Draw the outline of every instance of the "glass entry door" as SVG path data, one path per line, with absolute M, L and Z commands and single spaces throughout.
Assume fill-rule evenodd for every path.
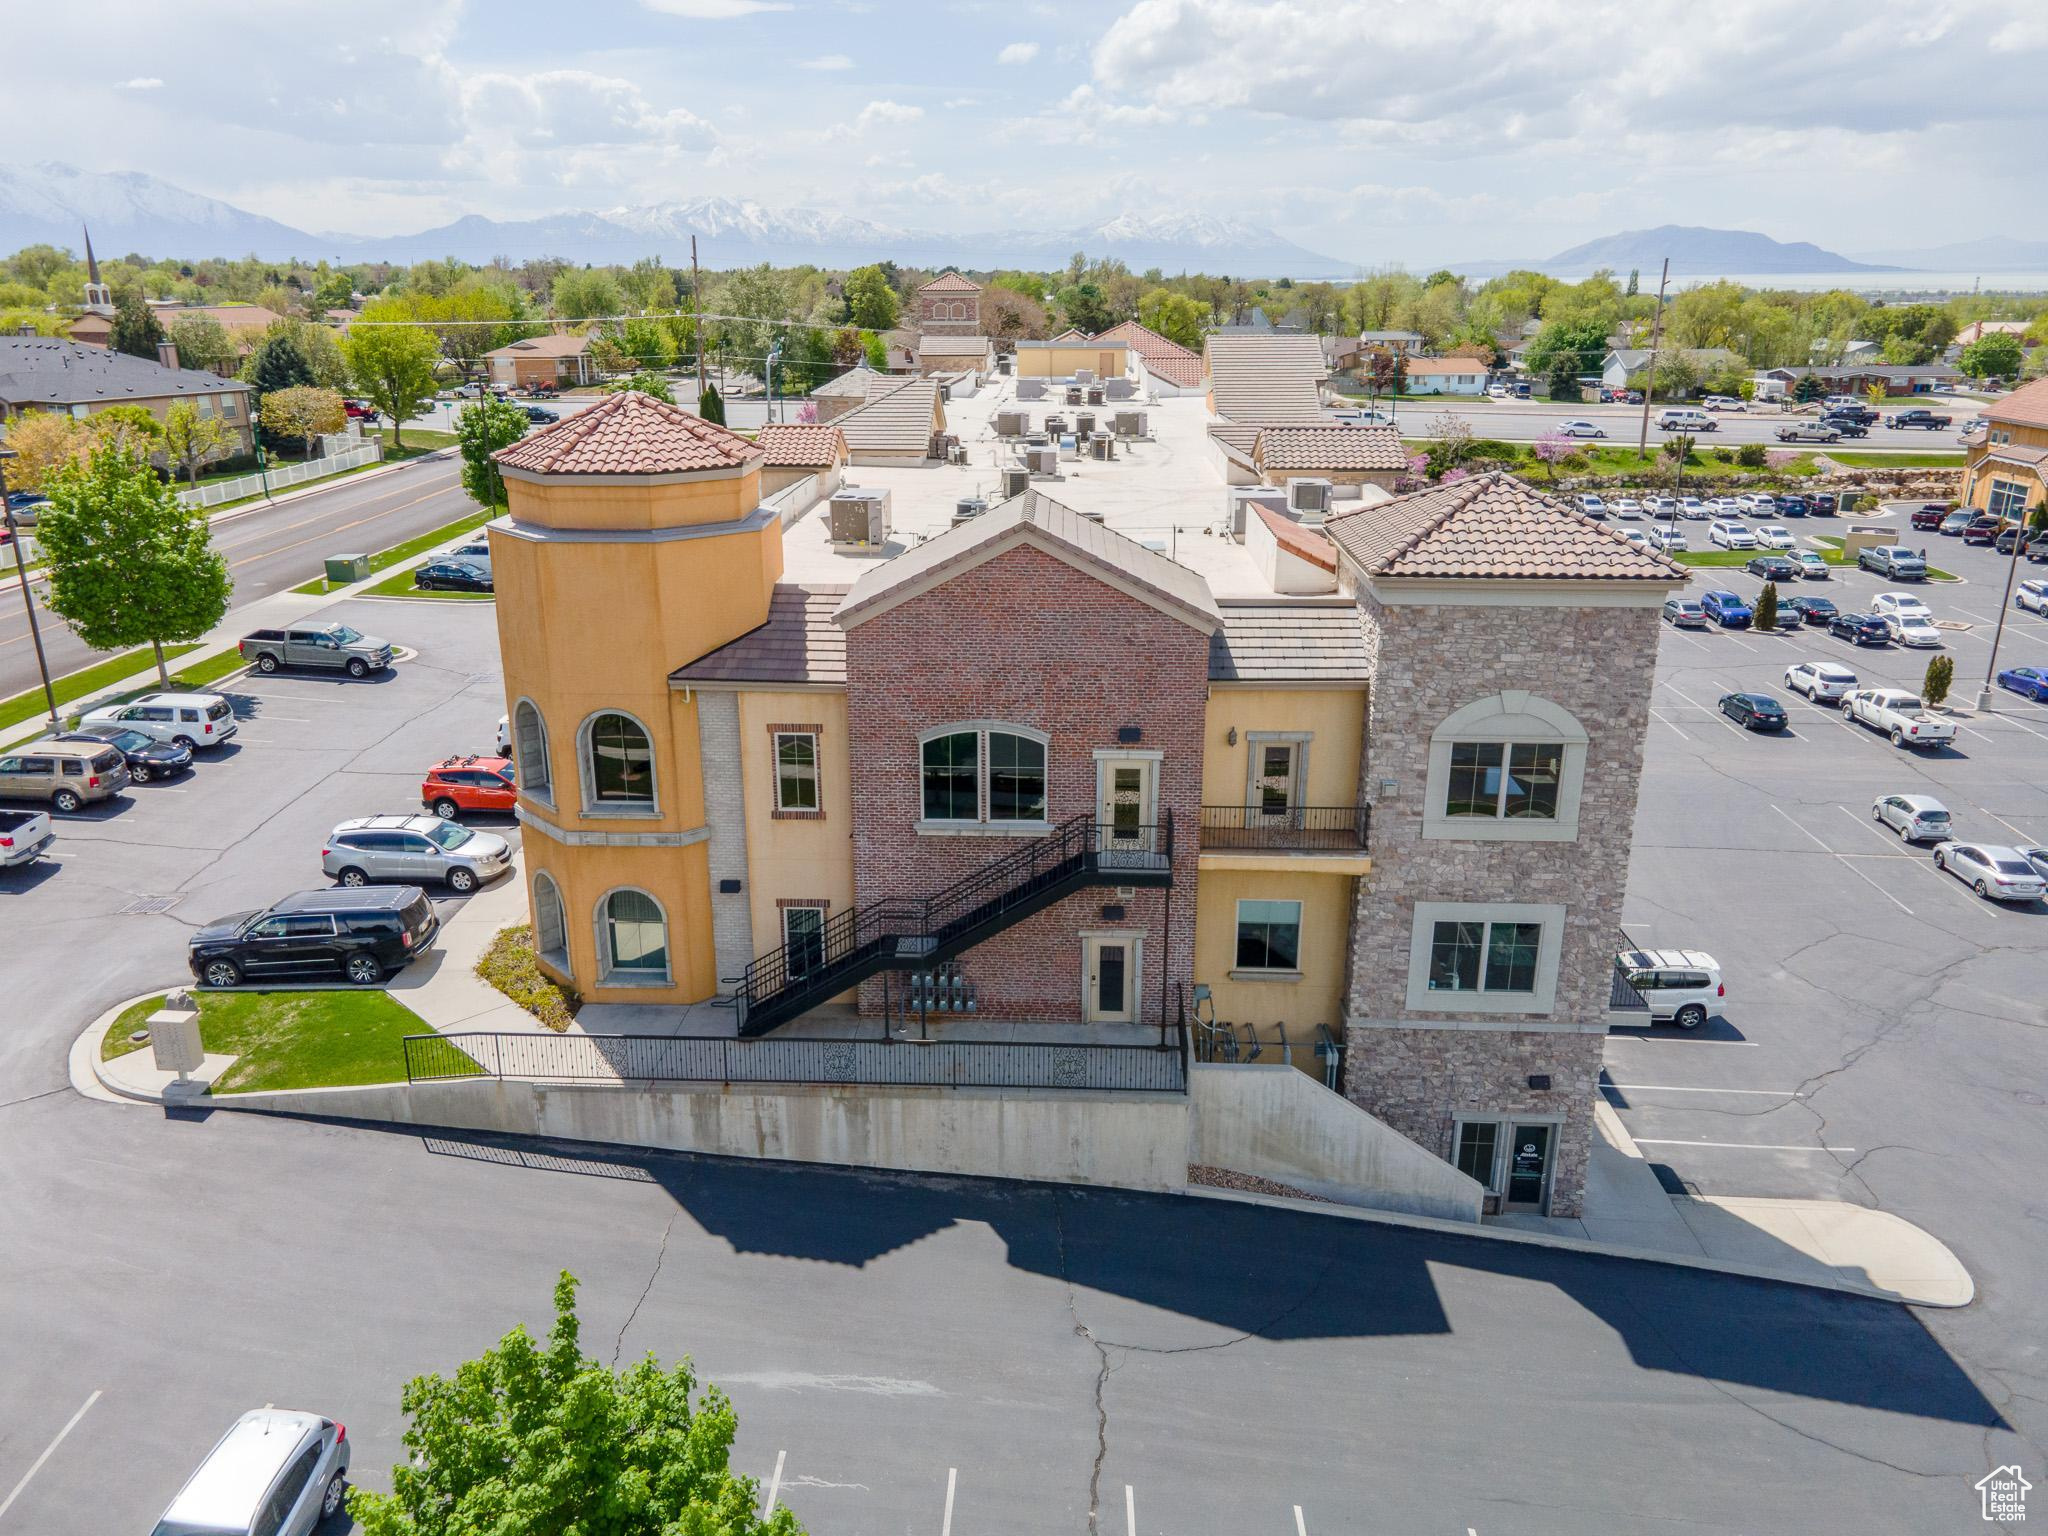
M 1098 816 L 1101 853 L 1149 853 L 1153 849 L 1154 763 L 1149 759 L 1103 759 L 1098 766 Z
M 1137 946 L 1134 938 L 1110 936 L 1089 936 L 1084 941 L 1084 1014 L 1087 1022 L 1104 1023 L 1131 1022 L 1135 1017 L 1135 1000 L 1137 984 Z
M 1513 1126 L 1507 1153 L 1506 1189 L 1503 1207 L 1507 1210 L 1541 1214 L 1547 1207 L 1555 1127 L 1546 1123 L 1518 1123 Z
M 1264 743 L 1253 748 L 1258 753 L 1253 787 L 1253 814 L 1261 823 L 1285 825 L 1295 807 L 1297 748 L 1294 743 Z

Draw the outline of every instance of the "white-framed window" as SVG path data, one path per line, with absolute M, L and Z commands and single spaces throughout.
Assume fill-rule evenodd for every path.
M 964 722 L 938 727 L 920 737 L 921 827 L 941 829 L 980 825 L 1034 829 L 1046 825 L 1048 814 L 1048 736 L 1028 727 L 1001 722 Z
M 546 726 L 538 707 L 530 700 L 522 698 L 513 709 L 513 743 L 517 776 L 521 789 L 540 798 L 551 798 L 551 777 Z
M 597 929 L 600 981 L 605 986 L 668 986 L 671 979 L 665 914 L 655 898 L 641 889 L 626 887 L 609 891 L 597 906 Z
M 1414 913 L 1406 1004 L 1408 1011 L 1453 1014 L 1547 1014 L 1554 1009 L 1566 907 L 1554 904 L 1443 902 L 1417 902 Z
M 1244 973 L 1293 976 L 1299 975 L 1302 902 L 1295 900 L 1243 899 L 1236 902 L 1236 943 L 1233 979 Z
M 2021 482 L 1995 477 L 1990 481 L 1986 510 L 1989 515 L 2017 520 L 2024 516 L 2028 494 L 2027 487 Z
M 1432 732 L 1425 792 L 1423 835 L 1427 838 L 1509 841 L 1575 841 L 1588 738 L 1577 719 L 1556 703 L 1524 691 L 1507 691 L 1472 702 L 1450 715 Z
M 535 947 L 540 957 L 566 972 L 568 965 L 564 908 L 559 889 L 550 875 L 543 871 L 535 871 L 533 883 L 533 899 Z
M 775 809 L 784 812 L 816 812 L 821 810 L 817 735 L 807 732 L 776 732 L 773 739 L 776 763 Z
M 237 417 L 237 408 L 236 397 L 231 393 L 224 393 L 219 398 L 220 415 L 225 419 L 232 420 Z
M 623 711 L 609 710 L 595 713 L 585 720 L 578 734 L 584 808 L 586 814 L 653 815 L 658 807 L 652 736 L 640 721 Z

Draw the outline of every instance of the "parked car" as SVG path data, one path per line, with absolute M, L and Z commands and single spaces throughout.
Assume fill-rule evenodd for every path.
M 1755 549 L 1758 543 L 1754 532 L 1746 525 L 1727 520 L 1714 520 L 1709 526 L 1709 539 L 1712 544 L 1733 550 Z
M 1950 514 L 1950 508 L 1941 504 L 1929 504 L 1916 509 L 1909 514 L 1909 522 L 1912 529 L 1920 531 L 1937 531 Z
M 1948 430 L 1953 424 L 1953 417 L 1933 412 L 1925 408 L 1908 408 L 1886 416 L 1883 424 L 1890 429 L 1919 429 L 1937 431 Z
M 1756 557 L 1746 563 L 1744 570 L 1769 582 L 1786 581 L 1796 581 L 1799 577 L 1799 570 L 1796 562 L 1782 555 L 1771 554 Z
M 351 1454 L 343 1424 L 309 1413 L 267 1408 L 243 1414 L 209 1453 L 169 1505 L 155 1529 L 159 1536 L 251 1536 L 307 1536 L 343 1510 Z
M 53 738 L 57 741 L 107 744 L 123 754 L 132 783 L 143 784 L 153 780 L 173 777 L 190 769 L 195 758 L 192 748 L 159 742 L 138 730 L 102 727 L 61 733 Z
M 2048 893 L 2048 880 L 2017 850 L 2008 846 L 1944 841 L 1933 850 L 1935 868 L 1945 870 L 1971 887 L 1979 897 L 2001 901 L 2031 902 Z
M 1810 626 L 1825 627 L 1837 614 L 1836 606 L 1829 598 L 1806 595 L 1795 595 L 1781 600 L 1780 607 L 1799 614 L 1803 623 Z
M 1868 613 L 1840 613 L 1830 619 L 1827 625 L 1829 636 L 1848 639 L 1858 646 L 1888 647 L 1890 641 L 1889 629 L 1883 619 Z
M 1971 509 L 1958 509 L 1946 514 L 1935 530 L 1943 536 L 1960 536 L 1975 518 L 1976 514 Z
M 190 749 L 221 746 L 238 734 L 238 725 L 231 706 L 223 696 L 207 693 L 151 692 L 123 704 L 110 705 L 85 713 L 79 721 L 79 728 L 96 732 L 106 728 L 132 730 L 161 742 Z
M 1865 403 L 1851 398 L 1836 398 L 1825 402 L 1821 415 L 1823 420 L 1846 421 L 1866 427 L 1876 424 L 1880 418 L 1880 413 Z
M 1823 557 L 1809 549 L 1795 552 L 1793 557 L 1799 567 L 1802 579 L 1810 580 L 1831 580 L 1831 569 Z
M 2048 880 L 2048 848 L 2036 846 L 2024 846 L 2015 850 L 2030 863 L 2036 871 Z
M 343 886 L 360 886 L 380 880 L 410 883 L 443 882 L 458 894 L 466 894 L 510 869 L 512 848 L 504 836 L 475 830 L 435 816 L 405 814 L 355 818 L 335 826 L 322 850 L 322 870 Z
M 1607 515 L 1607 508 L 1603 500 L 1598 494 L 1584 493 L 1577 497 L 1577 508 L 1586 516 L 1603 520 Z
M 1899 689 L 1874 688 L 1854 690 L 1844 697 L 1842 706 L 1848 718 L 1888 736 L 1896 747 L 1925 747 L 1948 745 L 1956 735 L 1955 723 L 1930 713 L 1918 695 Z
M 1725 998 L 1725 986 L 1718 963 L 1705 952 L 1685 950 L 1632 950 L 1619 953 L 1616 963 L 1627 980 L 1648 1005 L 1652 1023 L 1668 1021 L 1685 1030 L 1696 1029 L 1706 1023 L 1712 1010 Z
M 1753 610 L 1736 594 L 1726 591 L 1709 591 L 1702 595 L 1701 604 L 1708 618 L 1723 628 L 1749 628 L 1753 619 Z
M 48 813 L 40 811 L 12 811 L 0 809 L 0 869 L 12 869 L 26 866 L 45 853 L 54 840 L 54 832 Z
M 2048 670 L 2031 666 L 2020 666 L 2001 670 L 1996 676 L 1997 685 L 2038 702 L 2048 702 Z
M 1989 516 L 1974 517 L 1964 528 L 1961 537 L 1965 545 L 1990 545 L 2009 525 L 2002 519 Z
M 1647 552 L 1654 548 L 1648 535 L 1642 531 L 1632 528 L 1617 531 L 1619 536 L 1635 548 Z
M 462 811 L 485 811 L 509 814 L 516 808 L 517 786 L 510 758 L 459 754 L 443 760 L 429 770 L 422 784 L 422 804 L 439 818 L 452 819 Z
M 1809 496 L 1809 505 L 1812 515 L 1830 517 L 1836 515 L 1838 504 L 1836 494 L 1828 492 L 1815 492 Z
M 1681 628 L 1707 628 L 1708 620 L 1704 608 L 1698 600 L 1688 597 L 1673 597 L 1664 602 L 1661 614 L 1663 621 Z
M 1575 419 L 1559 423 L 1553 430 L 1559 435 L 1575 438 L 1605 438 L 1607 434 L 1603 428 L 1590 421 Z
M 1759 517 L 1768 517 L 1775 514 L 1776 504 L 1774 497 L 1768 492 L 1752 491 L 1737 494 L 1736 503 L 1745 515 Z
M 1732 692 L 1722 696 L 1718 702 L 1719 711 L 1745 729 L 1755 731 L 1777 731 L 1787 728 L 1788 718 L 1782 704 L 1767 694 L 1748 692 Z
M 1920 597 L 1912 593 L 1887 591 L 1876 594 L 1871 600 L 1871 611 L 1882 617 L 1888 618 L 1894 615 L 1901 615 L 1932 619 L 1931 611 Z
M 2029 611 L 2048 617 L 2048 581 L 2030 580 L 2019 582 L 2014 595 L 2014 606 L 2021 611 Z
M 1812 702 L 1836 704 L 1857 686 L 1857 676 L 1853 671 L 1838 664 L 1822 661 L 1808 661 L 1789 666 L 1784 675 L 1784 684 L 1790 691 L 1802 694 Z
M 1916 648 L 1942 648 L 1944 644 L 1938 628 L 1931 619 L 1909 614 L 1895 614 L 1885 617 L 1891 640 L 1901 645 Z
M 417 568 L 414 573 L 414 587 L 421 591 L 445 590 L 489 593 L 494 591 L 493 578 L 489 571 L 465 561 L 446 560 L 430 562 Z
M 339 976 L 356 985 L 377 985 L 428 949 L 439 929 L 439 920 L 423 891 L 415 885 L 356 889 L 330 887 L 296 893 L 263 910 L 234 913 L 198 928 L 188 939 L 188 967 L 197 980 L 211 988 L 288 978 Z
M 1777 496 L 1777 509 L 1780 515 L 1789 518 L 1802 518 L 1807 515 L 1809 504 L 1805 495 L 1798 493 L 1786 493 Z
M 2012 555 L 2016 541 L 2022 555 L 2027 554 L 2032 546 L 2040 540 L 2044 530 L 2028 530 L 2008 521 L 1996 535 L 1992 546 L 1995 552 L 2002 555 Z
M 1747 403 L 1738 398 L 1722 395 L 1706 395 L 1702 401 L 1702 407 L 1709 412 L 1747 412 Z
M 131 779 L 121 753 L 110 746 L 42 739 L 0 753 L 0 800 L 43 800 L 63 814 L 73 814 L 88 804 L 107 800 L 127 789 Z
M 394 649 L 388 641 L 364 635 L 345 624 L 331 624 L 326 626 L 254 630 L 239 642 L 239 653 L 263 673 L 274 673 L 285 666 L 325 670 L 345 670 L 350 677 L 361 678 L 390 666 Z
M 352 420 L 367 420 L 376 418 L 378 414 L 377 410 L 367 402 L 357 399 L 345 399 L 344 404 L 345 415 Z
M 1796 541 L 1787 528 L 1777 524 L 1764 524 L 1753 530 L 1758 548 L 1769 550 L 1790 550 L 1796 547 Z
M 1635 498 L 1628 496 L 1622 496 L 1614 500 L 1610 505 L 1610 510 L 1615 518 L 1626 520 L 1635 520 L 1642 518 L 1644 509 L 1642 503 Z
M 1920 840 L 1947 841 L 1952 833 L 1950 812 L 1941 802 L 1930 796 L 1914 794 L 1896 794 L 1876 797 L 1871 811 L 1875 820 L 1894 831 L 1906 842 Z
M 497 724 L 495 735 L 496 751 L 499 757 L 510 759 L 513 755 L 509 715 L 501 715 Z
M 1715 517 L 1733 518 L 1740 515 L 1740 509 L 1733 499 L 1723 497 L 1702 501 L 1688 497 L 1681 507 L 1681 517 L 1694 521 L 1705 521 Z
M 1825 422 L 1816 420 L 1791 423 L 1776 428 L 1773 435 L 1781 442 L 1810 442 L 1833 443 L 1840 440 L 1842 433 L 1840 429 Z
M 1927 579 L 1926 563 L 1919 553 L 1896 545 L 1881 545 L 1862 548 L 1858 553 L 1857 560 L 1859 568 L 1872 571 L 1889 579 L 1904 581 L 1923 581 Z
M 1648 531 L 1647 542 L 1652 549 L 1666 553 L 1686 552 L 1690 547 L 1685 532 L 1677 527 L 1655 526 Z
M 492 569 L 492 555 L 488 539 L 480 534 L 473 534 L 436 556 L 436 560 L 453 560 L 477 566 L 489 573 Z
M 539 424 L 552 424 L 561 421 L 560 412 L 543 406 L 529 404 L 523 408 L 530 423 Z

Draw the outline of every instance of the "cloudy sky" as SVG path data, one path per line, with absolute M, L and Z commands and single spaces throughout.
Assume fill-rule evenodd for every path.
M 2048 239 L 2038 146 L 2048 141 L 2048 0 L 990 0 L 357 0 L 317 10 L 238 0 L 75 0 L 22 7 L 9 19 L 8 160 L 145 172 L 306 229 L 407 233 L 471 212 L 506 218 L 725 194 L 941 230 L 1077 224 L 1112 214 L 1208 213 L 1268 225 L 1316 251 L 1365 263 L 1538 256 L 1610 231 L 1669 222 L 1748 228 L 1850 252 L 2003 234 Z

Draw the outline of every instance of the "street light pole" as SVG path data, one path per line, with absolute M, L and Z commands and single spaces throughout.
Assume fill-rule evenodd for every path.
M 1645 383 L 1638 449 L 1639 460 L 1646 452 L 1651 407 L 1655 386 L 1655 371 L 1658 360 L 1669 271 L 1669 257 L 1664 260 L 1652 330 L 1649 363 Z
M 267 459 L 260 435 L 260 409 L 252 405 L 249 412 L 251 434 L 262 487 L 262 492 L 266 499 L 272 499 L 267 477 Z
M 2029 516 L 2028 509 L 2022 505 L 2015 523 L 2013 545 L 2008 567 L 2008 576 L 1993 636 L 1985 680 L 1979 691 L 1975 706 L 1979 712 L 1990 712 L 1995 693 L 1998 655 L 2003 633 L 2012 604 L 2012 593 Z M 2044 536 L 2048 536 L 2048 529 L 2043 529 Z
M 0 508 L 4 508 L 4 521 L 14 553 L 19 581 L 52 729 L 61 729 L 53 688 L 21 542 L 19 522 L 13 506 L 7 499 L 5 463 L 19 455 L 13 450 L 0 446 Z

